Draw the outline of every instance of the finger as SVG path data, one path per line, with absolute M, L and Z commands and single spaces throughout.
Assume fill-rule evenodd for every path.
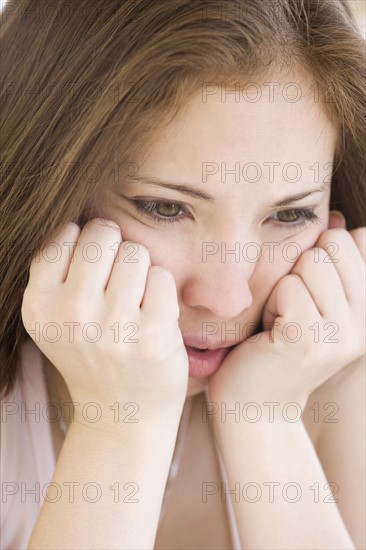
M 322 233 L 315 246 L 322 248 L 327 251 L 330 260 L 336 269 L 340 278 L 347 301 L 353 304 L 359 302 L 360 288 L 365 279 L 365 263 L 360 251 L 351 233 L 342 229 L 331 229 Z M 357 239 L 361 240 L 360 236 L 357 234 Z
M 366 227 L 360 227 L 349 232 L 353 239 L 359 251 L 364 262 L 366 261 Z
M 326 251 L 322 248 L 317 247 L 305 251 L 300 257 L 290 272 L 301 277 L 318 310 L 322 317 L 335 321 L 339 314 L 341 308 L 347 307 L 348 305 L 343 286 L 338 273 L 330 259 Z
M 159 320 L 160 318 L 162 324 L 166 324 L 166 320 L 178 319 L 179 315 L 179 310 L 176 286 L 172 273 L 159 266 L 151 266 L 148 273 L 145 292 L 141 308 L 144 313 L 148 316 L 154 316 Z
M 346 228 L 346 221 L 344 215 L 339 211 L 330 211 L 329 213 L 328 228 Z
M 286 323 L 298 323 L 302 331 L 308 323 L 319 318 L 319 312 L 301 277 L 299 275 L 291 273 L 279 280 L 268 299 L 264 307 L 262 318 L 263 326 L 267 329 L 271 327 L 276 318 L 281 318 Z
M 113 307 L 117 307 L 118 311 L 137 312 L 141 305 L 145 291 L 146 281 L 148 271 L 151 264 L 148 250 L 140 244 L 128 241 L 125 241 L 120 245 L 105 292 L 106 298 Z
M 32 260 L 29 271 L 29 286 L 36 286 L 44 290 L 51 290 L 63 283 L 66 280 L 70 264 L 81 229 L 76 223 L 70 222 L 57 230 L 42 249 L 38 252 Z
M 122 240 L 120 229 L 118 225 L 113 221 L 96 218 L 87 222 L 80 234 L 73 256 L 70 266 L 66 282 L 70 287 L 91 297 L 94 292 L 103 292 L 107 284 L 118 248 Z

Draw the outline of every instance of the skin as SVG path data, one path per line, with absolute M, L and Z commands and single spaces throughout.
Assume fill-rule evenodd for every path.
M 337 347 L 349 350 L 351 341 L 360 341 L 362 281 L 365 227 L 349 233 L 342 228 L 326 234 L 327 228 L 342 227 L 329 214 L 330 187 L 283 207 L 275 207 L 270 204 L 290 195 L 309 192 L 328 180 L 335 150 L 336 132 L 312 97 L 305 95 L 296 103 L 285 100 L 280 92 L 272 103 L 264 96 L 256 103 L 228 101 L 223 104 L 220 93 L 203 103 L 197 94 L 138 164 L 138 176 L 162 178 L 181 187 L 188 184 L 197 191 L 211 194 L 213 202 L 202 201 L 172 190 L 135 181 L 124 182 L 107 195 L 96 215 L 117 222 L 124 240 L 142 244 L 149 251 L 152 266 L 161 266 L 173 274 L 178 296 L 180 329 L 184 336 L 202 337 L 202 323 L 225 324 L 226 331 L 251 324 L 252 330 L 240 332 L 248 337 L 266 312 L 276 317 L 282 300 L 276 292 L 277 285 L 290 271 L 298 275 L 296 291 L 286 295 L 287 306 L 303 320 L 313 319 L 314 303 L 327 319 L 345 320 L 347 340 Z M 311 386 L 313 400 L 321 404 L 332 402 L 339 404 L 341 422 L 334 424 L 322 424 L 311 441 L 302 421 L 294 424 L 276 419 L 275 424 L 225 423 L 213 418 L 213 426 L 231 486 L 238 480 L 277 481 L 281 486 L 294 479 L 304 490 L 317 482 L 323 489 L 329 479 L 339 486 L 339 505 L 323 501 L 315 504 L 310 493 L 294 507 L 282 499 L 270 504 L 263 500 L 255 507 L 243 501 L 233 503 L 243 547 L 260 548 L 364 548 L 363 519 L 364 457 L 363 440 L 359 436 L 364 430 L 363 357 L 353 362 L 322 387 L 325 378 L 339 370 L 332 365 L 336 357 L 320 354 L 329 364 L 306 363 L 306 353 L 295 353 L 285 362 L 274 354 L 269 362 L 253 355 L 259 348 L 236 340 L 237 347 L 229 354 L 221 368 L 209 379 L 189 378 L 188 395 L 198 394 L 207 387 L 215 402 L 253 401 L 259 388 L 258 402 L 273 400 L 265 390 L 280 389 L 297 376 Z M 181 223 L 158 224 L 149 217 L 140 215 L 131 202 L 135 200 L 180 202 L 189 214 L 173 211 L 175 216 L 181 216 Z M 251 241 L 264 248 L 258 262 L 234 261 L 230 254 L 224 262 L 218 253 L 202 261 L 202 244 L 225 243 L 230 251 L 238 241 L 241 248 Z M 238 163 L 256 162 L 262 169 L 262 177 L 255 183 L 216 173 L 203 182 L 202 169 L 204 162 L 225 163 L 228 170 Z M 325 249 L 325 234 L 340 245 L 339 264 L 317 264 L 305 253 L 317 243 Z M 319 222 L 299 225 L 276 222 L 279 212 L 286 211 L 289 218 L 295 208 L 307 208 L 315 211 Z M 294 161 L 301 167 L 301 178 L 295 182 L 280 177 L 283 168 Z M 296 244 L 304 260 L 296 264 L 297 256 L 285 256 L 285 247 L 290 243 Z M 259 378 L 262 366 L 278 370 L 269 374 L 269 387 Z M 270 182 L 267 162 L 277 162 L 274 180 Z M 315 181 L 312 168 L 316 162 L 320 168 L 319 180 Z M 277 244 L 273 258 L 264 243 Z M 208 343 L 218 345 L 224 334 L 217 334 Z M 245 350 L 252 352 L 251 360 L 242 365 Z M 297 394 L 284 394 L 286 401 L 295 401 Z M 297 384 L 288 384 L 292 392 Z M 305 427 L 311 427 L 309 416 Z M 291 512 L 291 528 L 287 521 Z
M 203 323 L 216 323 L 229 331 L 240 325 L 240 340 L 233 336 L 235 345 L 252 334 L 260 320 L 264 305 L 278 281 L 291 270 L 297 257 L 295 247 L 290 247 L 284 255 L 281 249 L 290 243 L 296 243 L 302 252 L 313 246 L 320 234 L 328 228 L 330 191 L 329 183 L 336 141 L 336 131 L 304 84 L 297 77 L 303 92 L 298 102 L 286 100 L 280 85 L 271 102 L 268 93 L 264 93 L 258 102 L 249 102 L 243 98 L 238 103 L 229 95 L 223 103 L 220 92 L 203 102 L 200 92 L 189 101 L 182 112 L 159 137 L 146 155 L 137 162 L 137 177 L 152 176 L 179 185 L 187 185 L 213 197 L 213 202 L 187 196 L 178 191 L 137 181 L 127 181 L 112 187 L 97 215 L 118 222 L 123 239 L 143 244 L 150 252 L 151 264 L 163 266 L 173 274 L 177 289 L 180 311 L 179 323 L 183 336 L 194 335 L 202 338 Z M 256 252 L 252 248 L 236 262 L 231 253 L 221 262 L 220 251 L 202 261 L 202 243 L 226 243 L 227 250 L 232 250 L 239 241 L 241 252 L 245 243 L 254 242 L 262 246 L 262 256 L 255 262 L 246 261 Z M 157 223 L 148 216 L 140 214 L 128 199 L 169 202 L 158 212 L 180 217 L 180 223 Z M 319 219 L 317 223 L 306 220 L 302 227 L 283 223 L 298 219 L 289 210 L 306 207 L 314 209 Z M 254 182 L 256 175 L 252 168 L 238 178 L 233 174 L 225 174 L 220 168 L 222 162 L 231 171 L 238 162 L 241 168 L 251 161 L 260 166 L 260 179 Z M 324 182 L 326 189 L 284 207 L 270 206 L 282 198 L 310 191 L 321 186 Z M 190 378 L 187 395 L 194 395 L 203 391 L 208 383 L 208 378 Z M 217 163 L 217 173 L 203 178 L 204 163 Z M 295 169 L 286 169 L 289 163 L 297 163 L 301 168 L 297 182 Z M 209 343 L 224 341 L 221 328 Z M 179 200 L 189 215 L 170 205 Z M 274 177 L 271 182 L 268 162 L 275 162 Z M 276 243 L 274 257 L 270 257 L 270 247 L 262 243 Z M 316 162 L 320 168 L 318 181 L 312 168 Z

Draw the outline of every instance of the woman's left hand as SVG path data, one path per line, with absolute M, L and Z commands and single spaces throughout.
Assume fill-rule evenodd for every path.
M 320 235 L 316 246 L 304 252 L 289 273 L 277 282 L 264 307 L 262 315 L 262 327 L 268 329 L 249 338 L 231 350 L 216 373 L 211 376 L 208 387 L 209 400 L 216 402 L 277 402 L 282 403 L 295 402 L 304 408 L 310 394 L 318 387 L 344 367 L 365 354 L 365 255 L 366 227 L 360 227 L 349 232 L 341 226 L 331 214 L 328 229 Z

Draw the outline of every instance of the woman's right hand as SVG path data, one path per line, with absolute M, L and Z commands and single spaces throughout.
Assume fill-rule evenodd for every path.
M 82 229 L 71 221 L 33 258 L 30 268 L 28 284 L 24 293 L 21 313 L 25 328 L 40 349 L 59 371 L 67 384 L 72 400 L 83 405 L 92 401 L 101 407 L 105 416 L 114 425 L 113 405 L 117 402 L 134 402 L 149 416 L 166 413 L 173 407 L 182 407 L 186 396 L 188 381 L 188 359 L 178 322 L 179 310 L 175 282 L 172 274 L 161 267 L 151 265 L 149 252 L 144 246 L 127 241 L 123 243 L 119 226 L 113 221 L 96 218 L 88 222 Z M 84 420 L 79 407 L 75 407 L 75 419 L 83 424 Z

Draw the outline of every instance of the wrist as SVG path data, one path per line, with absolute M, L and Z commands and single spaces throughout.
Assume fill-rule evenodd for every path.
M 69 430 L 74 425 L 83 429 L 91 435 L 100 433 L 118 438 L 123 438 L 130 435 L 137 438 L 141 433 L 144 438 L 146 433 L 173 428 L 173 430 L 178 427 L 184 404 L 184 400 L 180 403 L 162 405 L 158 408 L 144 403 L 140 403 L 136 401 L 128 400 L 110 403 L 91 401 L 86 402 L 78 401 L 72 401 L 63 403 L 63 418 Z
M 173 448 L 177 435 L 180 419 L 180 413 L 160 415 L 137 416 L 133 419 L 138 421 L 132 423 L 132 417 L 128 419 L 122 419 L 118 422 L 109 422 L 101 421 L 94 423 L 89 423 L 75 416 L 67 431 L 66 437 L 72 436 L 72 434 L 82 435 L 83 438 L 93 442 L 94 447 L 104 446 L 113 450 L 119 447 L 126 449 L 131 448 L 139 449 L 139 452 L 145 451 L 151 454 L 155 449 L 160 453 L 165 445 L 168 449 Z
M 253 400 L 241 401 L 237 400 L 224 400 L 216 402 L 210 401 L 205 402 L 202 412 L 202 422 L 210 421 L 217 443 L 228 436 L 230 439 L 234 438 L 253 437 L 260 437 L 271 434 L 270 437 L 277 432 L 298 430 L 298 426 L 303 426 L 302 418 L 305 408 L 305 402 L 290 401 L 282 404 L 278 401 L 255 401 Z

